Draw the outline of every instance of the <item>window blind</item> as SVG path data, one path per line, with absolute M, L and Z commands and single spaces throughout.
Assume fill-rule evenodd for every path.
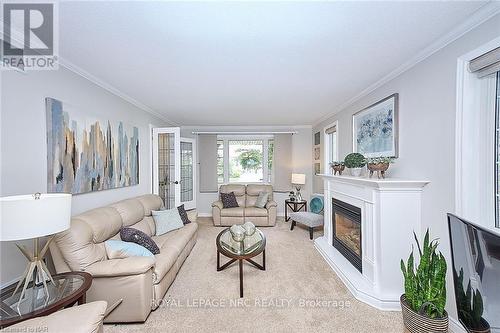
M 199 179 L 199 188 L 200 192 L 218 192 L 217 177 L 217 135 L 213 134 L 205 134 L 203 135 L 198 135 Z
M 469 62 L 469 70 L 474 73 L 477 73 L 478 77 L 483 77 L 489 75 L 498 71 L 500 71 L 500 47 L 488 52 L 474 59 Z
M 274 137 L 274 157 L 273 161 L 274 175 L 274 182 L 273 187 L 274 191 L 279 192 L 286 192 L 290 191 L 291 185 L 292 163 L 292 134 L 276 134 Z
M 325 130 L 325 134 L 331 134 L 336 132 L 336 125 L 335 125 L 331 127 L 330 127 Z

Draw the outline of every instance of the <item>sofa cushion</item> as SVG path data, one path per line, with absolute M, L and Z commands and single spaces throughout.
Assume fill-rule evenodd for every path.
M 220 188 L 219 192 L 222 193 L 227 193 L 234 192 L 238 205 L 238 206 L 243 207 L 245 206 L 246 196 L 246 186 L 241 184 L 229 184 L 225 185 L 221 185 Z
M 232 208 L 239 207 L 238 203 L 235 196 L 234 192 L 229 192 L 231 193 L 220 193 L 220 197 L 223 204 L 223 208 L 225 209 L 228 208 Z
M 128 228 L 122 228 L 120 232 L 120 236 L 123 241 L 135 243 L 145 248 L 153 254 L 159 254 L 160 250 L 156 244 L 148 235 L 141 231 L 136 229 L 126 227 Z
M 121 217 L 122 221 L 122 225 L 126 227 L 134 224 L 142 220 L 144 216 L 144 208 L 140 201 L 136 199 L 128 199 L 116 203 L 110 206 L 116 209 Z
M 75 217 L 71 221 L 71 225 L 70 229 L 57 234 L 54 239 L 61 252 L 65 262 L 74 271 L 80 271 L 92 264 L 101 261 L 106 260 L 106 252 L 103 243 L 95 244 L 93 240 L 93 233 L 91 227 L 86 222 Z
M 108 206 L 108 207 L 97 208 L 86 212 L 82 214 L 75 216 L 75 218 L 84 222 L 91 228 L 93 236 L 93 242 L 96 243 L 104 242 L 106 240 L 112 237 L 118 233 L 122 226 L 122 220 L 120 215 L 116 209 Z
M 254 207 L 246 207 L 244 210 L 245 217 L 253 217 L 261 216 L 263 217 L 268 216 L 268 210 L 264 208 Z
M 221 216 L 228 217 L 243 217 L 244 215 L 244 211 L 245 207 L 237 207 L 235 208 L 225 208 L 221 210 Z
M 151 216 L 152 214 L 152 210 L 159 210 L 163 205 L 162 199 L 157 195 L 152 194 L 148 194 L 146 195 L 140 196 L 136 198 L 136 199 L 140 201 L 144 209 L 144 216 Z
M 153 219 L 150 215 L 149 217 L 145 217 L 140 221 L 137 223 L 130 226 L 129 227 L 143 232 L 147 235 L 151 237 L 155 234 L 155 224 Z
M 156 258 L 156 264 L 154 269 L 155 277 L 155 283 L 159 283 L 175 262 L 182 251 L 192 238 L 198 229 L 198 224 L 195 222 L 188 224 L 181 228 L 159 236 L 153 236 L 152 238 L 160 248 L 161 253 L 155 256 Z
M 156 236 L 161 235 L 180 228 L 184 226 L 178 211 L 176 207 L 172 209 L 157 211 L 153 210 L 152 212 L 155 223 L 156 231 Z
M 254 207 L 256 203 L 258 197 L 261 192 L 269 193 L 268 194 L 268 201 L 273 200 L 273 189 L 272 185 L 256 184 L 249 184 L 246 188 L 246 199 L 245 206 L 248 207 Z
M 131 242 L 127 242 L 119 240 L 110 239 L 104 242 L 107 255 L 108 259 L 121 259 L 131 257 L 138 257 L 142 256 L 149 257 L 153 257 L 153 253 L 144 247 L 138 244 Z

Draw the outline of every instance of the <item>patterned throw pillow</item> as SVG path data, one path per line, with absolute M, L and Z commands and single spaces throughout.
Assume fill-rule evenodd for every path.
M 269 193 L 265 192 L 260 192 L 257 199 L 255 203 L 255 207 L 262 208 L 264 208 L 267 203 L 269 195 Z
M 177 207 L 179 214 L 184 225 L 191 223 L 191 222 L 188 217 L 187 213 L 185 209 L 184 204 L 178 207 Z
M 125 227 L 120 230 L 120 236 L 123 241 L 127 242 L 131 242 L 135 243 L 144 247 L 148 250 L 155 255 L 160 253 L 159 249 L 155 242 L 149 236 L 143 232 L 133 228 Z
M 220 193 L 221 200 L 223 204 L 223 208 L 232 208 L 239 207 L 238 203 L 235 196 L 234 192 L 229 192 L 231 193 Z

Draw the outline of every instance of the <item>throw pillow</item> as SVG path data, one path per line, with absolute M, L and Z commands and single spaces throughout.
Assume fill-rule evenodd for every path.
M 135 243 L 145 248 L 155 255 L 161 253 L 157 245 L 148 235 L 141 231 L 133 228 L 125 227 L 120 230 L 120 236 L 123 241 Z
M 235 196 L 234 192 L 229 192 L 231 193 L 220 193 L 221 200 L 223 204 L 223 208 L 232 208 L 239 207 L 238 203 Z
M 255 207 L 262 208 L 264 208 L 267 203 L 269 195 L 269 193 L 265 192 L 260 192 L 257 199 L 255 203 Z
M 169 209 L 161 211 L 152 211 L 153 218 L 156 226 L 156 236 L 162 235 L 166 233 L 183 227 L 184 225 L 180 216 L 177 208 L 172 208 L 174 209 Z
M 107 255 L 109 259 L 120 259 L 135 256 L 141 256 L 151 257 L 155 256 L 148 250 L 146 248 L 135 243 L 116 240 L 111 239 L 104 242 Z
M 184 225 L 191 223 L 191 222 L 188 217 L 187 213 L 185 209 L 184 204 L 178 207 L 177 207 L 179 214 Z

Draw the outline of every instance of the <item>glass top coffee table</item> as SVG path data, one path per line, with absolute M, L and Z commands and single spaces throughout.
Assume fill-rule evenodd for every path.
M 86 291 L 90 288 L 92 281 L 92 277 L 89 273 L 83 272 L 71 272 L 54 275 L 53 278 L 55 285 L 50 282 L 47 283 L 49 294 L 47 298 L 42 284 L 34 287 L 31 281 L 23 299 L 20 303 L 19 299 L 21 292 L 20 288 L 13 296 L 16 284 L 11 285 L 0 291 L 0 328 L 6 327 L 21 321 L 32 318 L 47 315 L 66 307 L 71 306 L 76 303 L 83 304 L 86 302 Z
M 217 271 L 223 270 L 233 263 L 239 261 L 240 296 L 243 297 L 243 260 L 247 261 L 256 267 L 261 270 L 265 270 L 265 253 L 266 239 L 264 234 L 258 229 L 256 229 L 254 234 L 250 236 L 246 236 L 244 240 L 240 242 L 234 241 L 228 227 L 218 234 L 216 239 L 217 253 Z M 221 252 L 225 256 L 231 259 L 231 260 L 221 266 L 220 263 L 220 256 Z M 262 253 L 262 265 L 250 259 Z

